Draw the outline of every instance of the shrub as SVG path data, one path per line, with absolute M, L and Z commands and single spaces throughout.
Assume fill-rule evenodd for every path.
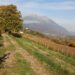
M 23 36 L 19 33 L 11 33 L 12 35 L 19 38 Z
M 71 47 L 75 47 L 75 44 L 71 43 L 68 45 Z
M 3 39 L 1 35 L 0 38 L 0 46 L 3 46 Z

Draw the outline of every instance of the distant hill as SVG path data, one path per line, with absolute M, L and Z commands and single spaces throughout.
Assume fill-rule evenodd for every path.
M 24 20 L 24 27 L 26 27 L 30 29 L 44 34 L 48 36 L 65 36 L 69 34 L 69 32 L 64 28 L 59 25 L 47 17 L 45 16 L 32 15 L 28 15 L 23 18 Z
M 70 32 L 71 36 L 75 36 L 75 32 Z

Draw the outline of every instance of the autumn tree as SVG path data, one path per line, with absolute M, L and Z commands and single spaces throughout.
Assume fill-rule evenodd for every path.
M 13 32 L 17 32 L 21 30 L 22 30 L 22 23 L 23 23 L 21 15 L 19 11 L 18 11 L 16 6 L 14 5 L 9 5 L 7 6 L 0 6 L 0 32 L 4 31 Z

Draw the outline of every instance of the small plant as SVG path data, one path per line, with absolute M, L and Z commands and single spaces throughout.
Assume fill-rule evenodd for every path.
M 0 63 L 1 65 L 4 61 L 5 63 L 5 61 L 8 57 L 10 54 L 11 53 L 6 53 L 8 54 L 4 54 L 4 55 L 0 57 Z
M 71 43 L 68 45 L 71 47 L 75 47 L 75 44 Z
M 0 68 L 3 68 L 4 66 L 4 64 L 3 64 L 10 54 L 11 53 L 6 53 L 8 54 L 4 54 L 4 55 L 0 57 Z
M 19 33 L 11 33 L 14 37 L 18 37 L 19 38 L 23 36 Z

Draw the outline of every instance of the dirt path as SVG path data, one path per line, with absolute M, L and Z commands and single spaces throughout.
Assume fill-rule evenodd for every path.
M 0 75 L 5 75 L 4 74 L 4 72 L 5 72 L 9 73 L 6 75 L 18 75 L 12 72 L 12 68 L 15 63 L 15 59 L 14 56 L 15 54 L 13 50 L 10 50 L 9 52 L 8 47 L 10 47 L 10 43 L 7 39 L 7 35 L 5 34 L 1 35 L 3 36 L 4 42 L 4 46 L 6 50 L 6 53 L 10 53 L 9 57 L 8 55 L 8 60 L 7 58 L 5 64 L 4 62 L 4 67 L 2 71 L 3 71 L 3 73 L 1 74 Z
M 11 42 L 15 47 L 16 48 L 16 52 L 17 52 L 22 55 L 22 57 L 30 63 L 31 67 L 34 71 L 36 74 L 37 75 L 53 75 L 49 73 L 44 67 L 36 58 L 31 55 L 25 50 L 13 39 L 7 35 Z

